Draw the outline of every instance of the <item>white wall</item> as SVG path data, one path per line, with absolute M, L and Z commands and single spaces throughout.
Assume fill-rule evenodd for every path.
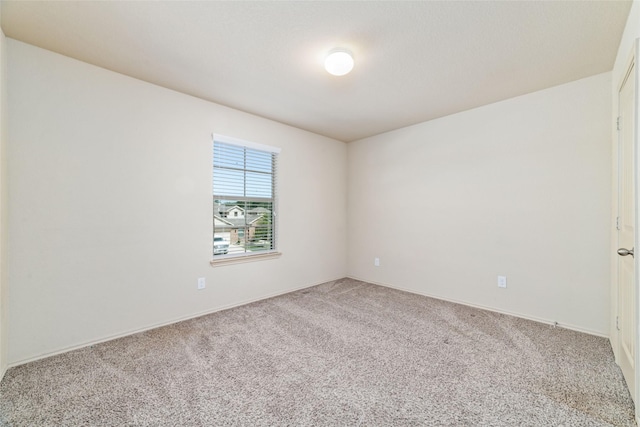
M 7 101 L 6 64 L 6 39 L 4 34 L 0 28 L 0 379 L 2 379 L 7 368 L 8 342 L 8 326 L 7 315 L 8 309 L 7 268 L 6 264 L 7 256 L 7 240 L 8 232 L 7 222 L 8 192 L 7 177 L 8 165 L 6 152 L 7 138 L 7 109 L 6 105 Z
M 348 147 L 348 195 L 349 251 L 348 270 L 350 276 L 423 294 L 549 322 L 557 321 L 560 325 L 605 336 L 609 334 L 611 155 L 611 73 L 606 73 L 560 86 L 351 143 Z M 497 288 L 497 275 L 508 276 L 508 289 Z M 401 207 L 407 211 L 407 216 L 398 217 L 395 212 Z M 380 257 L 380 267 L 374 267 L 374 257 Z
M 157 325 L 349 275 L 419 293 L 542 320 L 601 335 L 609 335 L 609 260 L 611 177 L 611 72 L 356 142 L 349 145 L 139 81 L 8 39 L 9 135 L 9 301 L 8 362 L 12 365 Z M 280 147 L 280 259 L 214 268 L 209 266 L 211 247 L 211 140 L 212 132 Z M 495 284 L 498 273 L 509 276 L 508 288 L 500 291 Z M 207 277 L 207 290 L 196 291 L 196 277 Z M 373 257 L 381 258 L 381 267 L 373 267 Z
M 8 39 L 9 131 L 9 286 L 9 364 L 14 364 L 122 334 L 346 276 L 346 144 L 174 92 Z M 212 268 L 211 136 L 212 132 L 283 148 L 280 157 L 279 189 L 280 201 L 279 231 L 281 259 Z M 207 289 L 195 290 L 197 277 L 206 277 Z

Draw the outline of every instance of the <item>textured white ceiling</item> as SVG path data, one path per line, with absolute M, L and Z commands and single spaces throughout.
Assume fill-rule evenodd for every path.
M 354 2 L 326 1 L 199 1 L 142 2 L 132 1 L 1 1 L 2 28 L 9 37 L 168 88 L 345 141 L 351 141 L 611 70 L 631 3 L 627 1 L 412 1 L 358 1 Z M 354 51 L 356 63 L 353 73 L 342 77 L 330 76 L 322 67 L 325 52 L 340 46 Z

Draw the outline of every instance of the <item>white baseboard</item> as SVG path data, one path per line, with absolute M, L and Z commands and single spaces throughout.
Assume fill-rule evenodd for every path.
M 339 280 L 344 277 L 340 277 L 277 292 L 200 312 L 158 323 L 89 341 L 78 344 L 10 363 L 0 370 L 0 381 L 9 368 L 75 350 L 161 327 L 221 311 L 286 294 L 335 280 Z M 513 312 L 477 304 L 466 301 L 453 299 L 384 283 L 363 279 L 353 276 L 347 276 L 349 278 L 423 296 L 468 306 L 489 311 L 508 315 L 551 325 L 555 324 L 559 327 L 609 339 L 609 335 L 570 324 L 556 324 L 554 320 L 545 319 L 521 313 Z
M 454 303 L 476 308 L 502 314 L 508 315 L 558 327 L 584 333 L 609 339 L 609 335 L 598 331 L 592 330 L 575 325 L 562 323 L 558 323 L 554 320 L 541 318 L 526 314 L 509 311 L 473 303 L 471 302 L 444 297 L 398 286 L 388 284 L 359 278 L 354 276 L 347 276 L 350 278 L 373 284 L 423 296 Z
M 1 373 L 0 380 L 7 369 L 42 359 L 98 344 L 120 338 L 146 331 L 192 319 L 217 312 L 226 310 L 286 294 L 311 287 L 334 280 L 338 280 L 345 277 L 326 280 L 318 283 L 310 284 L 273 293 L 227 305 L 177 318 L 172 319 L 165 322 L 157 323 L 139 328 L 85 342 L 53 351 L 45 353 L 32 357 L 9 363 Z

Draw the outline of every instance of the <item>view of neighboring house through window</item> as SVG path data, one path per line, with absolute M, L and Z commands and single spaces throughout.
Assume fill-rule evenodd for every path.
M 276 250 L 276 223 L 275 219 L 276 199 L 276 166 L 278 149 L 240 141 L 231 138 L 215 135 L 213 147 L 213 220 L 214 229 L 213 256 L 249 255 L 257 253 Z

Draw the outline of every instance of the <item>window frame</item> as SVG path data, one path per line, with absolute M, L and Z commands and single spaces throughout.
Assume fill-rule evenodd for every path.
M 260 144 L 218 134 L 212 134 L 211 151 L 211 160 L 212 204 L 211 211 L 212 217 L 211 249 L 210 253 L 211 257 L 210 266 L 218 266 L 256 261 L 276 258 L 282 255 L 278 248 L 279 244 L 278 233 L 279 226 L 277 218 L 278 194 L 277 190 L 278 186 L 277 180 L 278 172 L 278 160 L 281 149 L 278 147 Z M 216 229 L 215 224 L 215 201 L 227 197 L 234 198 L 234 196 L 227 196 L 219 194 L 214 194 L 215 189 L 214 182 L 214 152 L 216 143 L 230 145 L 249 150 L 268 153 L 273 156 L 272 183 L 272 192 L 270 200 L 272 205 L 271 224 L 271 236 L 272 248 L 267 250 L 255 252 L 247 252 L 219 255 L 213 255 L 214 251 L 214 242 Z M 247 197 L 246 194 L 241 197 L 245 202 L 250 201 L 251 197 Z M 242 166 L 246 168 L 246 164 Z

